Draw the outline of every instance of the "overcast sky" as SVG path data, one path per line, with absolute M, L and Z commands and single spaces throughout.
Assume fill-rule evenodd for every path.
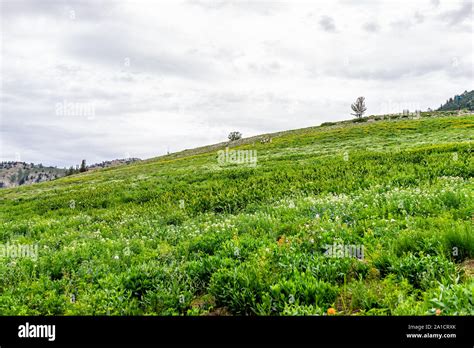
M 369 115 L 418 109 L 436 108 L 449 97 L 473 88 L 473 45 L 472 2 L 451 0 L 397 1 L 354 0 L 298 2 L 254 1 L 12 1 L 1 0 L 1 79 L 0 160 L 19 160 L 63 167 L 78 164 L 84 157 L 90 164 L 106 160 L 128 157 L 148 158 L 188 148 L 224 141 L 230 131 L 239 130 L 245 136 L 317 125 L 324 122 L 351 118 L 350 104 L 359 96 L 365 96 Z

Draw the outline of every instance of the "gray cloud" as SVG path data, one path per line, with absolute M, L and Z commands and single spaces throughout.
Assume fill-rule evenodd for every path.
M 415 21 L 418 23 L 423 23 L 425 19 L 425 16 L 423 15 L 418 11 L 416 11 L 414 15 Z
M 14 1 L 4 1 L 0 2 L 0 8 L 2 12 L 2 17 L 6 18 L 11 17 L 21 17 L 25 18 L 29 16 L 39 16 L 65 20 L 96 21 L 107 17 L 118 4 L 112 1 L 100 0 L 87 0 L 75 1 L 61 0 L 47 1 L 25 0 L 16 0 Z
M 374 33 L 379 31 L 379 25 L 375 22 L 368 22 L 363 25 L 363 28 L 365 31 Z
M 459 7 L 459 8 L 452 10 L 446 11 L 440 14 L 438 18 L 445 22 L 450 26 L 455 26 L 463 24 L 471 18 L 470 26 L 472 31 L 472 11 L 473 5 L 472 1 L 463 1 Z
M 322 16 L 319 21 L 319 24 L 322 29 L 327 32 L 334 32 L 336 31 L 336 27 L 334 19 L 328 16 Z
M 281 10 L 284 4 L 283 2 L 272 1 L 244 0 L 216 0 L 212 1 L 194 0 L 188 0 L 189 4 L 199 7 L 201 7 L 206 10 L 216 10 L 237 11 L 247 13 L 253 13 L 261 15 L 270 15 Z
M 359 58 L 353 58 L 349 65 L 334 65 L 320 72 L 320 74 L 343 78 L 359 80 L 384 81 L 397 81 L 408 78 L 416 79 L 420 79 L 432 74 L 444 74 L 452 78 L 460 78 L 464 76 L 470 76 L 472 73 L 472 68 L 466 61 L 460 61 L 457 57 L 449 58 L 449 56 L 425 57 L 414 57 L 405 60 L 403 64 L 397 64 L 391 60 L 387 59 L 385 65 L 377 65 L 376 62 L 381 55 L 374 55 L 373 59 L 362 60 Z M 314 66 L 307 69 L 314 71 Z M 389 54 L 392 52 L 388 51 L 385 53 Z
M 87 157 L 92 160 L 117 155 L 114 151 L 109 148 L 98 143 L 99 139 L 103 138 L 104 134 L 96 130 L 91 130 L 87 133 L 50 124 L 46 126 L 39 124 L 4 120 L 0 133 L 3 144 L 7 144 L 9 151 L 1 155 L 12 159 L 18 155 L 20 160 L 29 162 L 34 160 L 46 164 L 67 165 L 78 164 L 83 157 Z
M 99 33 L 93 32 L 83 33 L 67 38 L 64 43 L 64 47 L 67 54 L 77 58 L 84 62 L 95 63 L 99 64 L 106 68 L 116 71 L 128 70 L 134 73 L 148 73 L 177 76 L 185 78 L 209 78 L 212 74 L 212 68 L 209 63 L 204 61 L 199 57 L 193 57 L 192 55 L 171 53 L 165 49 L 148 50 L 146 44 L 141 42 L 140 38 L 132 36 L 113 26 Z

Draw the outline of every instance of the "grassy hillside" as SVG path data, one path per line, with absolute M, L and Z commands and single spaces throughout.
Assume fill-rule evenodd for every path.
M 388 120 L 310 128 L 278 134 L 265 144 L 253 139 L 233 149 L 257 151 L 258 165 L 219 163 L 217 150 L 176 154 L 120 167 L 94 171 L 39 184 L 0 190 L 0 244 L 38 244 L 38 258 L 0 258 L 0 313 L 6 315 L 31 314 L 142 315 L 209 314 L 214 315 L 237 314 L 284 315 L 322 314 L 333 307 L 337 314 L 366 315 L 435 314 L 474 314 L 474 283 L 473 279 L 474 239 L 472 216 L 474 209 L 474 166 L 472 150 L 474 138 L 474 116 L 425 117 L 415 120 Z M 363 258 L 324 255 L 329 245 L 363 247 Z

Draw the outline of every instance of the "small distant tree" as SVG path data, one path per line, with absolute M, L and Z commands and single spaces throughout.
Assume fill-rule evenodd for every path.
M 84 158 L 81 163 L 81 165 L 79 171 L 79 172 L 83 172 L 87 171 L 86 161 Z
M 358 97 L 355 103 L 351 105 L 351 109 L 355 112 L 351 114 L 355 116 L 361 118 L 362 116 L 365 112 L 367 110 L 365 104 L 365 97 L 361 96 L 362 97 Z
M 242 134 L 241 133 L 237 131 L 232 131 L 234 132 L 229 133 L 228 138 L 231 142 L 232 141 L 238 140 L 242 138 Z

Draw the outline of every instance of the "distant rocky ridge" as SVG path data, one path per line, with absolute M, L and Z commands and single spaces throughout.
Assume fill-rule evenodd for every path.
M 47 181 L 54 180 L 68 175 L 68 169 L 64 168 L 51 167 L 47 167 L 40 164 L 29 163 L 17 161 L 7 161 L 5 162 L 0 162 L 0 188 L 6 188 L 32 184 Z M 97 169 L 129 164 L 141 160 L 138 158 L 129 158 L 127 159 L 117 159 L 87 166 L 87 170 L 97 170 Z
M 5 188 L 31 184 L 40 182 L 53 180 L 65 176 L 66 170 L 53 167 L 46 167 L 41 164 L 37 164 L 15 161 L 11 161 L 7 162 L 0 162 L 0 188 Z

